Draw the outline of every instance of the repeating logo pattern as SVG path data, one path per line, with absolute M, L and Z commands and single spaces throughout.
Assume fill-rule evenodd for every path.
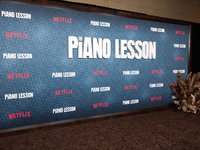
M 134 19 L 123 17 L 97 14 L 64 9 L 60 9 L 9 2 L 0 2 L 0 111 L 0 130 L 71 119 L 82 118 L 99 115 L 110 114 L 128 111 L 167 105 L 173 102 L 173 98 L 172 92 L 168 86 L 171 82 L 176 82 L 176 74 L 179 70 L 186 77 L 188 65 L 189 26 L 179 25 Z

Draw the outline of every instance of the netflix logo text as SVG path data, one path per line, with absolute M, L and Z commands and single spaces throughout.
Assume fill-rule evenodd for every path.
M 151 97 L 151 101 L 163 100 L 162 99 L 162 97 L 160 96 L 158 97 Z
M 103 102 L 105 103 L 99 103 L 93 104 L 93 108 L 106 107 L 108 107 L 108 102 Z
M 127 29 L 138 30 L 138 26 L 129 25 L 125 25 L 125 29 Z
M 18 112 L 20 113 L 15 113 L 9 114 L 9 119 L 23 118 L 27 117 L 31 117 L 31 113 L 30 115 L 31 112 Z
M 151 73 L 154 74 L 161 74 L 162 72 L 162 70 L 152 70 Z
M 183 61 L 184 59 L 184 57 L 175 57 L 176 62 L 178 60 L 179 60 Z
M 64 95 L 73 94 L 73 90 L 71 89 L 69 90 L 61 90 L 55 91 L 55 95 Z
M 108 71 L 94 71 L 93 74 L 94 76 L 101 75 L 108 75 Z
M 175 34 L 185 35 L 185 32 L 183 31 L 175 31 Z
M 10 32 L 6 32 L 6 38 L 15 38 L 24 39 L 28 39 L 28 33 L 22 33 Z
M 137 89 L 137 85 L 127 85 L 126 87 L 125 85 L 125 90 L 133 89 Z
M 58 17 L 54 17 L 54 22 L 61 22 L 68 23 L 72 23 L 72 19 L 70 18 Z
M 22 78 L 23 79 L 30 78 L 30 73 L 11 73 L 13 74 L 8 74 L 7 77 L 7 79 L 11 79 Z

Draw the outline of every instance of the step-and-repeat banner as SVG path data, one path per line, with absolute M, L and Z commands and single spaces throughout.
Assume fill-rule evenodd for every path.
M 42 124 L 52 122 L 110 114 L 168 105 L 172 103 L 174 98 L 168 84 L 176 81 L 177 77 L 176 72 L 180 71 L 184 78 L 187 74 L 188 62 L 189 36 L 189 26 L 180 25 L 115 16 L 83 12 L 72 10 L 55 8 L 17 3 L 5 2 L 0 2 L 0 112 L 0 129 L 2 130 L 25 126 Z

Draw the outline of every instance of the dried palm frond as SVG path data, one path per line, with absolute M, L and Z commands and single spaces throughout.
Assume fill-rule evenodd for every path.
M 169 85 L 171 89 L 172 89 L 175 94 L 175 95 L 177 98 L 178 99 L 174 101 L 174 103 L 177 107 L 178 110 L 182 110 L 185 112 L 189 112 L 196 113 L 198 109 L 199 111 L 200 109 L 200 72 L 192 75 L 192 72 L 190 72 L 186 77 L 186 81 L 182 80 L 182 75 L 179 71 L 177 74 L 178 79 L 177 80 L 177 85 L 176 85 L 173 83 L 172 83 Z

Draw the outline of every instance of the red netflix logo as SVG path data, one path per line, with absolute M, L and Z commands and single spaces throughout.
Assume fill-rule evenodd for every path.
M 158 97 L 151 97 L 151 101 L 162 100 L 162 97 L 160 96 Z
M 94 70 L 93 75 L 108 75 L 108 71 L 95 71 Z
M 184 59 L 184 57 L 175 57 L 176 62 L 178 60 L 179 60 L 183 61 Z
M 137 85 L 127 85 L 126 87 L 125 85 L 125 90 L 132 89 L 137 89 Z
M 185 32 L 183 31 L 175 31 L 175 34 L 185 35 Z
M 70 90 L 61 90 L 55 91 L 55 95 L 64 95 L 73 94 L 73 90 L 72 89 Z
M 152 74 L 157 74 L 155 73 L 161 74 L 162 72 L 162 70 L 152 70 Z
M 28 39 L 28 33 L 22 33 L 10 32 L 6 32 L 6 38 L 17 38 L 24 39 Z
M 7 77 L 9 79 L 22 78 L 26 79 L 24 78 L 30 78 L 30 74 L 28 73 L 11 73 L 13 74 L 8 74 Z
M 125 29 L 127 29 L 138 30 L 138 26 L 129 25 L 125 25 Z
M 106 107 L 108 107 L 108 102 L 103 102 L 105 103 L 99 103 L 93 104 L 93 108 Z
M 59 22 L 72 23 L 72 19 L 70 18 L 58 17 L 54 17 L 54 22 Z
M 17 113 L 9 114 L 9 119 L 21 118 L 30 117 L 31 117 L 30 112 L 21 112 Z

